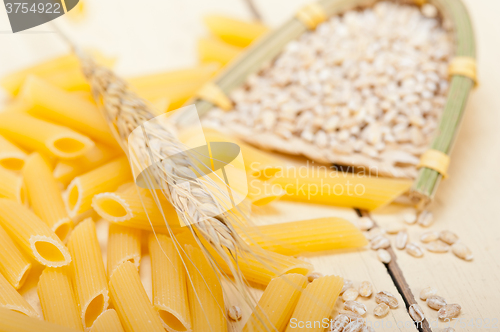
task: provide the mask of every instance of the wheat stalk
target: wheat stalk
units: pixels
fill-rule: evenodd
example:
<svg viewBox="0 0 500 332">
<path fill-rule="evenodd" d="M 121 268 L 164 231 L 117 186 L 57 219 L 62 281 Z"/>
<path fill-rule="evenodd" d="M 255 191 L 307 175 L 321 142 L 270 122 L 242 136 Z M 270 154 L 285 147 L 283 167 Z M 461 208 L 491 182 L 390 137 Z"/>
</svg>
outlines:
<svg viewBox="0 0 500 332">
<path fill-rule="evenodd" d="M 155 117 L 148 104 L 127 87 L 127 83 L 116 75 L 110 70 L 97 64 L 92 58 L 82 52 L 76 51 L 80 59 L 83 72 L 91 86 L 94 99 L 101 104 L 102 111 L 120 145 L 128 155 L 130 161 L 133 157 L 142 163 L 141 168 L 146 168 L 148 159 L 154 166 L 154 170 L 148 173 L 148 186 L 157 201 L 157 205 L 161 209 L 157 192 L 154 188 L 161 188 L 161 191 L 178 212 L 178 216 L 189 228 L 206 254 L 211 256 L 198 238 L 199 234 L 209 243 L 231 268 L 236 288 L 249 304 L 254 302 L 247 289 L 247 284 L 238 267 L 237 260 L 239 252 L 253 252 L 250 248 L 237 234 L 232 225 L 239 220 L 229 213 L 216 216 L 218 204 L 214 196 L 221 195 L 222 191 L 214 193 L 208 189 L 205 182 L 196 177 L 192 169 L 197 169 L 192 160 L 194 156 L 189 156 L 182 144 L 175 136 L 175 128 L 153 124 L 153 130 L 149 129 L 143 140 L 134 141 L 138 146 L 129 146 L 128 137 L 134 130 Z M 169 157 L 172 157 L 168 166 L 159 162 Z M 210 258 L 213 267 L 221 274 L 220 270 Z M 164 221 L 171 232 L 167 220 Z M 156 145 L 153 150 L 150 145 Z M 178 246 L 182 252 L 182 246 Z M 172 232 L 171 237 L 175 239 Z"/>
</svg>

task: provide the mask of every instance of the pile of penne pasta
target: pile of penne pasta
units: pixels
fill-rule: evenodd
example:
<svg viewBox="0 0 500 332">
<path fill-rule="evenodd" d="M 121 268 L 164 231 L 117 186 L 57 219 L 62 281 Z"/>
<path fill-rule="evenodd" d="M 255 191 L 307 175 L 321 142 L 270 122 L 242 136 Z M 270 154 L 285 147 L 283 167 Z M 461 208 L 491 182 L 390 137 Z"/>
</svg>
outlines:
<svg viewBox="0 0 500 332">
<path fill-rule="evenodd" d="M 127 158 L 115 140 L 91 96 L 89 86 L 80 72 L 78 60 L 72 55 L 65 55 L 8 75 L 1 80 L 0 85 L 13 96 L 0 113 L 0 292 L 0 331 L 164 331 L 226 331 L 228 325 L 222 276 L 231 276 L 233 270 L 207 242 L 209 261 L 190 232 L 181 227 L 174 208 L 166 199 L 155 200 L 149 191 L 135 185 Z M 288 331 L 287 324 L 291 317 L 306 321 L 327 318 L 343 285 L 342 279 L 334 276 L 321 277 L 309 283 L 306 277 L 313 269 L 313 265 L 294 257 L 302 253 L 364 246 L 367 242 L 362 233 L 346 220 L 333 217 L 264 226 L 238 227 L 241 238 L 256 249 L 254 254 L 242 254 L 237 266 L 248 283 L 267 288 L 246 324 L 243 331 Z M 290 175 L 277 176 L 284 167 L 292 167 L 280 158 L 239 142 L 249 181 L 258 181 L 249 187 L 247 198 L 252 206 L 267 204 L 278 198 L 371 209 L 388 203 L 407 189 L 409 184 L 374 178 L 351 178 L 365 186 L 365 193 L 359 196 L 339 195 L 309 195 L 293 189 L 298 177 Z M 159 114 L 183 105 L 220 66 L 209 63 L 194 68 L 133 78 L 129 81 L 139 95 L 150 101 Z M 266 29 L 253 26 L 254 31 L 231 29 L 232 33 L 214 23 L 238 24 L 232 21 L 208 20 L 207 24 L 227 40 L 244 46 Z M 151 258 L 152 299 L 148 298 L 139 276 L 141 258 L 147 251 Z M 26 280 L 37 278 L 37 293 L 43 317 L 21 294 Z M 103 219 L 109 224 L 105 265 L 97 235 L 95 221 Z M 330 171 L 324 170 L 315 178 L 299 178 L 304 183 L 342 184 L 345 178 L 331 176 Z M 270 194 L 252 190 L 268 180 L 284 189 Z M 208 129 L 205 133 L 207 141 L 228 141 L 233 139 Z M 98 62 L 111 65 L 113 60 L 97 54 Z M 176 234 L 172 238 L 169 228 Z"/>
</svg>

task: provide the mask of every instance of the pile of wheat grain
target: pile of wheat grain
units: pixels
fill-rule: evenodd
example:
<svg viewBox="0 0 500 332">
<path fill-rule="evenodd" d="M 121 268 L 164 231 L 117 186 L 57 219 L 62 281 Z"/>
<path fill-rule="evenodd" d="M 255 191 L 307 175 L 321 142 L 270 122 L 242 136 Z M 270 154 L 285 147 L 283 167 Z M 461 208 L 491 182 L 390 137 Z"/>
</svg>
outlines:
<svg viewBox="0 0 500 332">
<path fill-rule="evenodd" d="M 435 8 L 428 5 L 421 7 L 382 2 L 361 11 L 350 11 L 341 16 L 334 17 L 322 24 L 314 31 L 303 34 L 299 39 L 289 43 L 281 54 L 270 64 L 248 79 L 246 83 L 230 95 L 236 106 L 230 113 L 216 109 L 211 112 L 206 121 L 208 125 L 224 128 L 259 146 L 295 154 L 301 154 L 318 161 L 379 168 L 377 172 L 398 177 L 415 177 L 419 155 L 425 151 L 436 129 L 448 92 L 447 67 L 453 52 L 453 43 L 450 35 L 441 25 Z"/>
</svg>

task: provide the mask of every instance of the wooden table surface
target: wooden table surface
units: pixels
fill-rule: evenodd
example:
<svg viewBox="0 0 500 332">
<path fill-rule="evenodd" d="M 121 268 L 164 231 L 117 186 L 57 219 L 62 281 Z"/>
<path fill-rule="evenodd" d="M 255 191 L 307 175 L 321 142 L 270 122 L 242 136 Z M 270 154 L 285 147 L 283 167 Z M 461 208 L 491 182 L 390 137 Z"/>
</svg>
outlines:
<svg viewBox="0 0 500 332">
<path fill-rule="evenodd" d="M 500 0 L 465 0 L 474 22 L 478 44 L 479 87 L 472 94 L 459 136 L 453 152 L 449 178 L 442 183 L 432 208 L 436 221 L 432 229 L 451 229 L 474 251 L 474 262 L 464 262 L 450 254 L 433 254 L 426 252 L 424 258 L 416 259 L 403 252 L 397 252 L 397 261 L 415 298 L 423 287 L 435 286 L 450 303 L 458 303 L 463 307 L 460 321 L 454 322 L 457 331 L 500 330 L 500 312 L 497 301 L 500 291 L 500 220 L 497 213 L 500 200 L 500 129 L 500 94 L 497 90 L 500 86 L 500 47 L 498 43 L 500 32 Z M 178 0 L 108 1 L 87 0 L 88 14 L 86 20 L 78 24 L 70 22 L 64 17 L 56 20 L 79 43 L 118 56 L 117 70 L 125 75 L 151 72 L 194 65 L 196 61 L 196 38 L 208 34 L 202 23 L 202 16 L 207 13 L 220 13 L 248 19 L 253 16 L 246 0 Z M 386 267 L 376 259 L 375 252 L 366 249 L 352 252 L 328 253 L 309 257 L 321 273 L 341 275 L 358 283 L 365 280 L 371 281 L 377 290 L 387 290 L 398 295 L 401 305 L 383 320 L 375 319 L 373 313 L 374 299 L 364 300 L 369 310 L 367 317 L 378 331 L 416 331 Z M 5 12 L 0 9 L 0 75 L 68 50 L 48 24 L 15 35 L 5 32 L 9 27 Z M 354 210 L 304 204 L 277 202 L 272 207 L 273 214 L 264 210 L 257 214 L 257 222 L 279 222 L 324 216 L 341 216 L 351 220 L 358 218 Z M 265 23 L 274 28 L 289 17 L 308 0 L 252 0 Z M 401 220 L 402 207 L 394 205 L 371 214 L 380 225 Z M 447 325 L 440 322 L 437 329 L 437 314 L 419 301 L 434 332 Z M 33 303 L 38 302 L 32 284 L 23 289 L 24 295 Z M 410 236 L 416 240 L 424 230 L 418 226 L 410 226 Z M 147 256 L 141 275 L 147 275 Z M 102 236 L 105 241 L 106 226 L 102 225 Z M 151 289 L 144 277 L 146 289 Z"/>
</svg>

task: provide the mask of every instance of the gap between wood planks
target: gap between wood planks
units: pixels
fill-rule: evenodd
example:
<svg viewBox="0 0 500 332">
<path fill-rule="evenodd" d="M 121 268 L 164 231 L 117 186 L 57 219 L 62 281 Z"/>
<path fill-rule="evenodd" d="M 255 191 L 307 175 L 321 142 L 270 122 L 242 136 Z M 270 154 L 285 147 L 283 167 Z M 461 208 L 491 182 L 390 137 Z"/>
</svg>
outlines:
<svg viewBox="0 0 500 332">
<path fill-rule="evenodd" d="M 411 304 L 418 304 L 407 282 L 401 269 L 397 263 L 397 257 L 391 245 L 387 250 L 391 256 L 391 262 L 388 264 L 384 264 L 394 284 L 404 301 L 407 312 Z M 243 0 L 246 4 L 254 20 L 258 21 L 262 21 L 262 16 L 253 0 Z M 432 332 L 432 331 L 426 318 L 422 323 L 415 323 L 415 327 L 421 332 Z M 367 211 L 363 211 L 355 208 L 356 213 L 360 216 L 365 216 L 369 217 L 373 220 Z"/>
<path fill-rule="evenodd" d="M 391 245 L 390 247 L 386 249 L 391 255 L 391 262 L 385 265 L 390 276 L 396 288 L 404 300 L 407 311 L 409 310 L 410 305 L 414 304 L 418 305 L 412 292 L 404 276 L 403 272 L 399 266 L 397 262 L 397 257 Z M 433 332 L 426 318 L 420 323 L 415 323 L 415 327 L 421 332 Z M 369 217 L 374 223 L 375 227 L 379 227 L 370 215 L 368 211 L 356 209 L 357 214 L 361 217 L 364 216 Z"/>
</svg>

